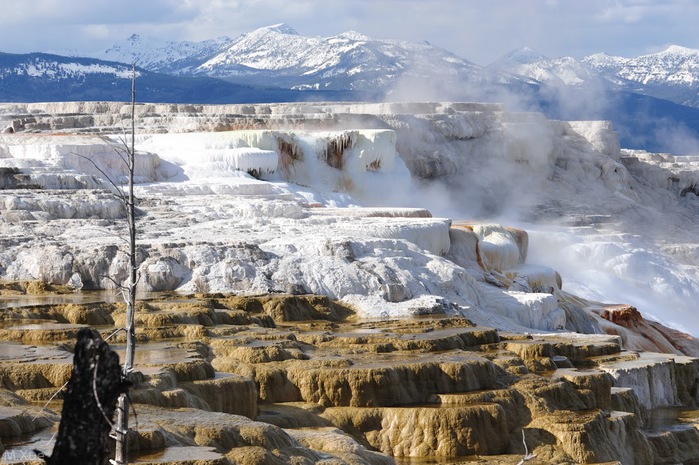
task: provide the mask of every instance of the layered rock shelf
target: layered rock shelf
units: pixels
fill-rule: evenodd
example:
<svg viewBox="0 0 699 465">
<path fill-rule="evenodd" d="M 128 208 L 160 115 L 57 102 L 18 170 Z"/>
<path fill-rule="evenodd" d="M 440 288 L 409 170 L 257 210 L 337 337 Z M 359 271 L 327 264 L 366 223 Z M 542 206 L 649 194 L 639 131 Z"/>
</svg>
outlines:
<svg viewBox="0 0 699 465">
<path fill-rule="evenodd" d="M 699 298 L 698 208 L 699 160 L 621 149 L 610 123 L 549 121 L 540 114 L 508 112 L 500 105 L 450 102 L 377 104 L 337 103 L 234 105 L 136 105 L 135 167 L 139 289 L 134 424 L 130 444 L 134 463 L 229 464 L 500 464 L 619 463 L 624 465 L 699 463 L 697 418 L 699 346 L 694 304 Z M 126 182 L 124 127 L 130 127 L 130 108 L 122 103 L 69 102 L 46 104 L 0 104 L 0 124 L 13 129 L 0 135 L 0 435 L 5 463 L 39 463 L 35 450 L 50 452 L 61 404 L 61 388 L 70 375 L 74 338 L 85 325 L 96 329 L 116 350 L 123 351 L 124 306 L 115 291 L 129 277 L 124 249 L 124 205 L 115 193 Z"/>
<path fill-rule="evenodd" d="M 448 463 L 519 464 L 527 449 L 537 457 L 527 463 L 619 463 L 623 464 L 688 463 L 699 459 L 699 412 L 694 410 L 699 399 L 699 360 L 689 357 L 624 350 L 615 336 L 564 333 L 532 335 L 509 333 L 475 325 L 463 316 L 436 315 L 403 319 L 359 320 L 351 308 L 322 296 L 278 295 L 251 297 L 216 294 L 197 294 L 143 299 L 138 303 L 137 326 L 136 384 L 131 393 L 137 421 L 129 439 L 133 463 L 261 464 L 278 463 L 356 464 Z M 0 365 L 0 437 L 4 450 L 3 463 L 39 463 L 32 450 L 50 451 L 60 409 L 61 388 L 70 375 L 74 337 L 82 326 L 93 326 L 119 351 L 124 335 L 113 330 L 124 318 L 124 304 L 97 302 L 79 304 L 69 303 L 16 306 L 2 310 Z M 23 285 L 4 290 L 19 301 Z M 657 417 L 667 418 L 659 430 Z"/>
</svg>

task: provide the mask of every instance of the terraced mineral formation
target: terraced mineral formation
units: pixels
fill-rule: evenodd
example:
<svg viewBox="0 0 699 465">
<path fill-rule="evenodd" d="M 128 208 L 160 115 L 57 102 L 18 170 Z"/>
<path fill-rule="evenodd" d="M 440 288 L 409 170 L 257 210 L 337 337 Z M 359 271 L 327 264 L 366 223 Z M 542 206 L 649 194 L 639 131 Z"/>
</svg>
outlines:
<svg viewBox="0 0 699 465">
<path fill-rule="evenodd" d="M 623 350 L 617 336 L 564 334 L 520 335 L 477 326 L 463 317 L 440 315 L 403 319 L 358 320 L 350 307 L 324 297 L 307 295 L 244 297 L 219 294 L 199 294 L 146 299 L 139 302 L 135 386 L 131 393 L 137 425 L 129 437 L 134 463 L 241 463 L 245 464 L 298 463 L 371 464 L 409 463 L 408 459 L 429 459 L 444 464 L 474 460 L 491 464 L 516 464 L 525 454 L 523 435 L 529 451 L 537 456 L 531 463 L 604 463 L 643 464 L 699 460 L 699 420 L 696 410 L 699 362 L 692 358 Z M 52 430 L 56 428 L 62 387 L 70 375 L 72 342 L 79 329 L 88 325 L 96 327 L 115 349 L 122 350 L 123 333 L 112 334 L 124 315 L 124 305 L 98 302 L 79 304 L 46 304 L 3 309 L 0 367 L 0 436 L 5 452 L 3 463 L 32 463 L 32 448 L 50 452 Z M 674 419 L 659 435 L 653 419 L 670 411 Z"/>
<path fill-rule="evenodd" d="M 691 463 L 697 460 L 698 345 L 693 304 L 699 297 L 696 209 L 697 160 L 620 150 L 614 131 L 607 123 L 550 121 L 538 114 L 506 112 L 502 106 L 462 103 L 312 104 L 223 106 L 139 104 L 137 147 L 139 306 L 136 320 L 138 343 L 133 398 L 138 419 L 130 440 L 135 463 L 346 464 L 479 463 L 514 464 L 535 453 L 531 463 Z M 89 325 L 122 351 L 125 311 L 114 289 L 128 277 L 122 243 L 124 208 L 113 191 L 124 179 L 122 126 L 129 122 L 127 107 L 117 103 L 0 104 L 0 116 L 15 132 L 0 135 L 0 381 L 0 438 L 7 463 L 38 462 L 34 449 L 49 452 L 62 397 L 52 398 L 69 377 L 75 335 Z M 518 228 L 501 224 L 514 217 Z"/>
</svg>

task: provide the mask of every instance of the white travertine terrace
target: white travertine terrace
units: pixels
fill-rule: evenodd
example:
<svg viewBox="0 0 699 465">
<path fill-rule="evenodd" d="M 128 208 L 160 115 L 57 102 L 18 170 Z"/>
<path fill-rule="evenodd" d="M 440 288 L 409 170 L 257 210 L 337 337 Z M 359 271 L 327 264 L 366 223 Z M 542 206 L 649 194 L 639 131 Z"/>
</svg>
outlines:
<svg viewBox="0 0 699 465">
<path fill-rule="evenodd" d="M 696 228 L 682 224 L 696 211 L 699 177 L 697 160 L 621 150 L 610 123 L 549 121 L 539 114 L 507 112 L 501 105 L 427 102 L 419 103 L 315 103 L 235 105 L 182 105 L 142 104 L 137 106 L 137 192 L 141 202 L 142 285 L 145 290 L 268 292 L 317 292 L 354 303 L 366 317 L 450 310 L 498 328 L 556 330 L 572 325 L 553 295 L 561 285 L 579 296 L 602 301 L 629 302 L 648 315 L 692 331 L 686 303 L 699 294 Z M 126 175 L 119 154 L 129 115 L 127 104 L 98 102 L 65 103 L 0 105 L 0 119 L 17 132 L 0 136 L 2 236 L 5 246 L 0 254 L 0 277 L 7 279 L 42 279 L 65 284 L 77 272 L 86 287 L 109 287 L 107 276 L 124 278 L 124 259 L 118 252 L 121 205 L 106 192 L 105 174 L 120 185 Z M 529 257 L 510 231 L 489 222 L 521 226 L 530 233 Z M 473 232 L 454 232 L 451 223 L 473 217 Z M 659 224 L 667 225 L 674 239 L 666 238 Z"/>
</svg>

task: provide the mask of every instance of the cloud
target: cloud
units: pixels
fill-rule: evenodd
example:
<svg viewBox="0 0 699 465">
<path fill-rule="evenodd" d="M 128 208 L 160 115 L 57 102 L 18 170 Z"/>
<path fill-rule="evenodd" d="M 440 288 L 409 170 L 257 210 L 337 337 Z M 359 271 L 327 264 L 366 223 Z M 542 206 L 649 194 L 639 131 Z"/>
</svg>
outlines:
<svg viewBox="0 0 699 465">
<path fill-rule="evenodd" d="M 183 8 L 179 0 L 123 0 L 116 2 L 109 0 L 72 0 L 68 9 L 64 0 L 36 0 L 30 7 L 20 2 L 9 2 L 3 6 L 3 15 L 0 15 L 0 44 L 0 50 L 13 53 L 56 51 L 67 49 L 88 52 L 94 51 L 95 47 L 105 48 L 135 32 L 146 32 L 152 34 L 163 27 L 191 20 L 197 12 Z"/>
<path fill-rule="evenodd" d="M 259 27 L 280 22 L 287 22 L 304 35 L 332 36 L 351 29 L 379 38 L 393 38 L 417 42 L 428 41 L 476 63 L 486 65 L 512 49 L 527 45 L 551 57 L 572 56 L 577 58 L 600 51 L 626 56 L 657 50 L 660 44 L 677 44 L 699 48 L 699 38 L 695 33 L 699 15 L 699 4 L 690 0 L 670 0 L 662 2 L 647 0 L 587 0 L 583 2 L 547 0 L 500 0 L 494 3 L 475 0 L 316 0 L 144 0 L 72 0 L 68 9 L 65 0 L 35 0 L 30 7 L 20 2 L 6 2 L 0 22 L 0 50 L 13 53 L 66 48 L 87 49 L 106 48 L 132 34 L 155 35 L 168 40 L 203 40 L 225 35 L 234 37 Z"/>
</svg>

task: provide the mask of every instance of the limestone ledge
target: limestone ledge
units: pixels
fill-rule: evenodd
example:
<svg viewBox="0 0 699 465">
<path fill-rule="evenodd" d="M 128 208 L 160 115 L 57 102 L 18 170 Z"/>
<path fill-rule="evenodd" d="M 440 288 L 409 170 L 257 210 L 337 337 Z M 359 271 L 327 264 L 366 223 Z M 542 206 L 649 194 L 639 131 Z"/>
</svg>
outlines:
<svg viewBox="0 0 699 465">
<path fill-rule="evenodd" d="M 699 363 L 691 357 L 622 350 L 617 336 L 558 333 L 529 335 L 501 332 L 475 325 L 463 317 L 436 315 L 405 319 L 358 320 L 347 306 L 324 297 L 275 295 L 250 297 L 198 293 L 139 301 L 134 399 L 139 427 L 131 432 L 131 448 L 139 463 L 265 464 L 272 463 L 392 464 L 410 460 L 430 460 L 448 464 L 478 459 L 483 464 L 517 464 L 525 454 L 523 436 L 529 450 L 538 456 L 529 463 L 675 463 L 699 460 L 699 434 L 696 407 L 699 400 Z M 69 378 L 74 330 L 88 324 L 98 329 L 117 350 L 123 349 L 123 335 L 112 331 L 123 319 L 123 305 L 94 302 L 7 308 L 0 310 L 3 341 L 0 345 L 0 437 L 9 463 L 34 463 L 12 459 L 29 450 L 19 438 L 29 435 L 48 453 L 52 446 L 50 437 L 57 424 L 61 395 L 42 408 Z"/>
</svg>

